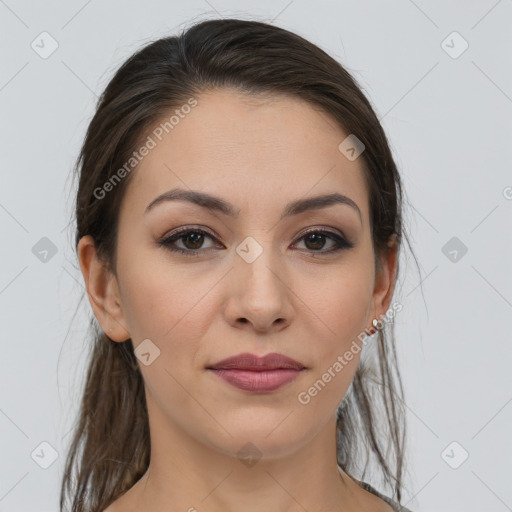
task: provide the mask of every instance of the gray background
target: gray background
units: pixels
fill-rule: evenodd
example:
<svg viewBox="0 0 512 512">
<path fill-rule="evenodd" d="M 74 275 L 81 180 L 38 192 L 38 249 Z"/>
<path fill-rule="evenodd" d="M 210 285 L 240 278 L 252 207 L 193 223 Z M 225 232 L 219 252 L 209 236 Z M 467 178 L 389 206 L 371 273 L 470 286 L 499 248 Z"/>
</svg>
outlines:
<svg viewBox="0 0 512 512">
<path fill-rule="evenodd" d="M 512 511 L 511 460 L 512 402 L 510 320 L 512 316 L 511 229 L 512 207 L 511 143 L 512 125 L 512 1 L 315 1 L 241 2 L 218 0 L 121 2 L 0 0 L 0 133 L 2 141 L 0 203 L 1 243 L 0 288 L 1 338 L 0 379 L 0 512 L 56 511 L 67 437 L 75 414 L 87 351 L 85 330 L 91 307 L 85 301 L 72 324 L 83 284 L 74 253 L 69 221 L 72 215 L 71 170 L 97 97 L 121 62 L 147 40 L 174 33 L 197 20 L 224 15 L 272 22 L 307 37 L 341 61 L 361 84 L 381 118 L 403 177 L 407 195 L 405 218 L 422 271 L 418 273 L 407 250 L 402 256 L 400 285 L 395 296 L 405 307 L 396 317 L 399 354 L 404 379 L 409 426 L 410 472 L 405 500 L 413 511 Z M 55 52 L 43 59 L 39 53 L 51 49 L 51 38 L 39 35 L 45 31 L 59 44 Z M 49 442 L 59 456 L 46 470 L 40 466 L 52 462 L 52 450 L 41 442 Z M 48 240 L 56 247 L 42 259 Z"/>
</svg>

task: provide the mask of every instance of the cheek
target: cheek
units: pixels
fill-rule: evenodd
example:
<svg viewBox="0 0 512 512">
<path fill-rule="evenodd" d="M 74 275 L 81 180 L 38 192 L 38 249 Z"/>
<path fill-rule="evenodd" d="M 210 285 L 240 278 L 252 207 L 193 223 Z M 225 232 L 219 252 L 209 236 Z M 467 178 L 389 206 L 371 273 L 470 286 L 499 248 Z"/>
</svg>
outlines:
<svg viewBox="0 0 512 512">
<path fill-rule="evenodd" d="M 311 311 L 309 315 L 319 327 L 314 334 L 319 342 L 315 344 L 315 368 L 307 382 L 308 387 L 304 389 L 303 402 L 310 401 L 311 408 L 315 409 L 320 414 L 330 411 L 340 402 L 348 389 L 358 365 L 370 308 L 373 288 L 373 275 L 367 261 L 354 258 L 351 263 L 339 267 L 338 272 L 333 272 L 323 278 L 318 275 L 308 281 L 310 291 L 305 302 Z M 305 294 L 307 290 L 303 289 L 300 293 Z"/>
<path fill-rule="evenodd" d="M 369 267 L 362 264 L 347 264 L 337 271 L 321 274 L 302 280 L 297 295 L 305 298 L 304 302 L 310 310 L 310 314 L 318 318 L 323 332 L 338 344 L 349 337 L 357 334 L 366 327 L 366 321 L 371 303 L 373 287 L 373 274 L 369 271 Z"/>
<path fill-rule="evenodd" d="M 123 286 L 122 292 L 123 312 L 131 333 L 134 340 L 153 337 L 160 340 L 164 339 L 166 332 L 170 336 L 173 331 L 181 328 L 183 321 L 187 322 L 187 318 L 192 312 L 203 296 L 206 283 L 198 283 L 179 267 L 154 257 L 138 262 L 135 255 L 129 261 L 125 261 L 119 265 L 119 276 Z"/>
<path fill-rule="evenodd" d="M 125 319 L 135 347 L 145 339 L 150 339 L 160 350 L 159 365 L 175 372 L 199 364 L 196 357 L 201 340 L 207 335 L 208 327 L 213 320 L 215 295 L 215 287 L 218 277 L 206 274 L 186 272 L 182 267 L 160 264 L 157 260 L 142 266 L 133 265 L 124 267 L 123 306 Z"/>
<path fill-rule="evenodd" d="M 362 286 L 365 277 L 352 274 L 353 278 L 323 286 L 322 292 L 312 296 L 308 304 L 321 321 L 322 329 L 327 335 L 318 337 L 319 343 L 315 344 L 314 368 L 297 398 L 299 403 L 306 408 L 308 416 L 330 418 L 345 395 L 354 377 L 360 358 L 364 337 L 362 336 L 366 323 L 370 297 L 369 287 Z"/>
</svg>

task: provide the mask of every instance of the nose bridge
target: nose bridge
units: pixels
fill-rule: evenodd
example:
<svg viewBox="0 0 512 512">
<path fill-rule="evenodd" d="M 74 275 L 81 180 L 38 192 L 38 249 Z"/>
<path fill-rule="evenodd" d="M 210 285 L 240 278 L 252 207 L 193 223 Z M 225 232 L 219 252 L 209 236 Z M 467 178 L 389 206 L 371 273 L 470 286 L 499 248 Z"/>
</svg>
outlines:
<svg viewBox="0 0 512 512">
<path fill-rule="evenodd" d="M 275 281 L 278 281 L 276 264 L 278 265 L 275 255 L 276 251 L 272 245 L 273 241 L 271 236 L 259 237 L 259 240 L 252 236 L 247 236 L 236 248 L 237 257 L 236 264 L 240 269 L 247 286 L 260 288 L 260 284 L 263 290 L 276 285 Z"/>
<path fill-rule="evenodd" d="M 276 248 L 273 245 L 272 236 L 261 237 L 258 241 L 254 236 L 247 236 L 236 248 L 236 255 L 234 264 L 236 284 L 233 288 L 234 292 L 231 312 L 236 317 L 231 319 L 236 321 L 242 318 L 252 323 L 255 329 L 260 330 L 268 329 L 277 319 L 289 321 L 290 311 L 288 289 L 284 282 L 284 270 L 280 264 Z"/>
</svg>

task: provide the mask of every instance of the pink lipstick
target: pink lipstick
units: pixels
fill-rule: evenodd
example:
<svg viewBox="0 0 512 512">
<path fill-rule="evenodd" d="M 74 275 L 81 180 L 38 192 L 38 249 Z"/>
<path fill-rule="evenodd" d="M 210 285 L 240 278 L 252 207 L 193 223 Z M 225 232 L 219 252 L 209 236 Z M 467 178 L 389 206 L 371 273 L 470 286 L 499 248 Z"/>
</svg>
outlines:
<svg viewBox="0 0 512 512">
<path fill-rule="evenodd" d="M 236 387 L 243 390 L 255 392 L 268 392 L 273 391 L 296 379 L 306 367 L 300 363 L 288 357 L 281 354 L 275 353 L 268 354 L 262 357 L 248 353 L 243 353 L 238 355 L 222 360 L 206 368 L 212 371 L 223 380 Z"/>
</svg>

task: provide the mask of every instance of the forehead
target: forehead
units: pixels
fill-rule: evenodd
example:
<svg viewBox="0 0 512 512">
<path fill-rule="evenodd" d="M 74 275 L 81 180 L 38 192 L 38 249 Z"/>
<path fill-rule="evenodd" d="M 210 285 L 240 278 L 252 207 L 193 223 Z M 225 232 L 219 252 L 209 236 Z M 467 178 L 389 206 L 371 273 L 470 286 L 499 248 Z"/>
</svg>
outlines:
<svg viewBox="0 0 512 512">
<path fill-rule="evenodd" d="M 129 204 L 131 212 L 142 213 L 147 204 L 158 195 L 175 187 L 199 190 L 227 198 L 243 211 L 253 214 L 252 208 L 272 207 L 304 196 L 335 192 L 343 193 L 357 202 L 363 214 L 367 218 L 367 197 L 362 158 L 350 161 L 337 148 L 347 135 L 335 120 L 318 107 L 295 97 L 271 94 L 253 96 L 230 89 L 221 89 L 202 93 L 195 97 L 197 105 L 190 109 L 183 109 L 180 116 L 174 116 L 172 128 L 169 123 L 158 140 L 154 132 L 175 113 L 176 109 L 165 115 L 148 133 L 155 145 L 137 166 L 123 201 L 124 205 Z"/>
</svg>

